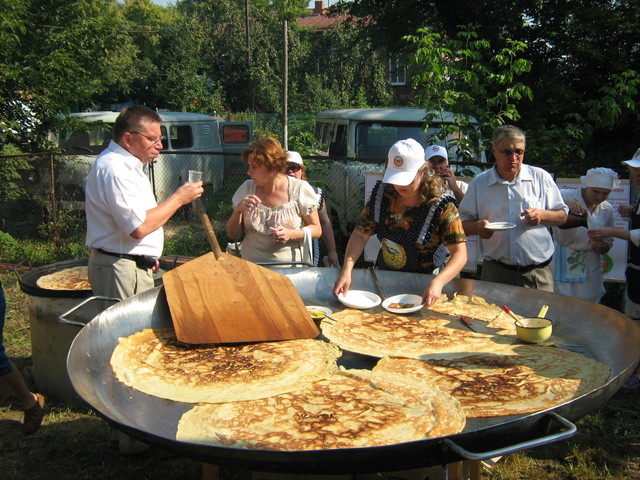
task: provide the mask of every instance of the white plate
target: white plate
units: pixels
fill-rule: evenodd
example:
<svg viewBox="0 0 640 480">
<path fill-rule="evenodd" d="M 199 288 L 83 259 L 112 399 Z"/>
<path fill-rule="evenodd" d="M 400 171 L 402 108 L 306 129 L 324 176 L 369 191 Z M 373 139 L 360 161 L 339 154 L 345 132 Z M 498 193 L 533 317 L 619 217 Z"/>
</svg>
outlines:
<svg viewBox="0 0 640 480">
<path fill-rule="evenodd" d="M 378 306 L 381 302 L 381 298 L 377 295 L 371 292 L 359 290 L 349 290 L 345 296 L 341 292 L 338 296 L 339 301 L 348 307 L 358 309 L 369 309 Z"/>
<path fill-rule="evenodd" d="M 313 316 L 311 317 L 315 320 L 320 320 L 326 316 L 333 314 L 332 310 L 326 307 L 320 306 L 306 306 L 306 309 L 310 312 L 317 312 L 322 313 L 322 316 Z"/>
<path fill-rule="evenodd" d="M 382 307 L 386 310 L 392 313 L 404 314 L 409 313 L 415 312 L 423 308 L 422 297 L 418 295 L 410 294 L 401 294 L 390 297 L 386 299 L 382 303 Z M 394 303 L 410 303 L 416 306 L 409 308 L 393 308 L 388 305 Z"/>
<path fill-rule="evenodd" d="M 512 228 L 516 227 L 516 224 L 509 222 L 492 222 L 485 226 L 486 229 L 497 231 L 512 229 Z"/>
</svg>

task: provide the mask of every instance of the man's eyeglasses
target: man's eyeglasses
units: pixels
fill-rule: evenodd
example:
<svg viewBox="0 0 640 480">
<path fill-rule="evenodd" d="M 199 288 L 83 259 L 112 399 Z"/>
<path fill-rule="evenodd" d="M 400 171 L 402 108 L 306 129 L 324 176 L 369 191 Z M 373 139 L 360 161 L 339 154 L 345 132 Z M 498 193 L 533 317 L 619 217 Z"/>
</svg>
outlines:
<svg viewBox="0 0 640 480">
<path fill-rule="evenodd" d="M 513 150 L 504 150 L 500 151 L 500 154 L 505 157 L 510 157 L 515 154 L 519 157 L 523 155 L 525 151 L 524 149 L 515 149 Z"/>
<path fill-rule="evenodd" d="M 160 137 L 154 138 L 140 132 L 136 131 L 130 131 L 130 133 L 140 135 L 144 137 L 154 144 L 157 144 L 162 143 L 163 136 Z"/>
<path fill-rule="evenodd" d="M 300 170 L 302 168 L 301 165 L 297 164 L 289 164 L 286 168 L 286 172 L 296 172 Z"/>
</svg>

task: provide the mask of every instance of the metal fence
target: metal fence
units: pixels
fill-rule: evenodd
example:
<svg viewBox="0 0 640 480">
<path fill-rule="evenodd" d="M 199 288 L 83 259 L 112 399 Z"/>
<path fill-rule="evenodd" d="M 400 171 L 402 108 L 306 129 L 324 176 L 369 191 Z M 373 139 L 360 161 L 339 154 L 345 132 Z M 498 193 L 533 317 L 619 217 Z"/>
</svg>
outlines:
<svg viewBox="0 0 640 480">
<path fill-rule="evenodd" d="M 65 240 L 83 242 L 85 226 L 84 211 L 84 184 L 90 167 L 97 156 L 91 154 L 73 155 L 54 153 L 43 153 L 15 156 L 0 156 L 0 165 L 12 164 L 17 173 L 10 182 L 4 182 L 0 189 L 0 230 L 17 239 Z M 163 152 L 157 161 L 145 167 L 159 203 L 167 198 L 186 180 L 189 170 L 202 170 L 205 187 L 204 203 L 222 245 L 227 242 L 225 223 L 232 210 L 231 199 L 237 188 L 247 179 L 247 167 L 237 154 L 218 152 Z M 383 172 L 383 161 L 356 162 L 345 159 L 330 159 L 318 157 L 305 157 L 310 182 L 322 188 L 328 197 L 337 236 L 346 236 L 364 204 L 364 172 L 371 171 Z M 195 222 L 192 206 L 184 206 L 168 222 L 168 228 Z"/>
<path fill-rule="evenodd" d="M 53 153 L 44 153 L 22 156 L 0 157 L 0 166 L 10 161 L 19 164 L 18 174 L 11 183 L 4 182 L 0 189 L 0 231 L 8 233 L 16 239 L 38 239 L 46 241 L 83 243 L 86 226 L 84 214 L 84 182 L 95 155 L 73 155 Z M 237 154 L 218 152 L 163 152 L 158 159 L 146 168 L 159 203 L 174 192 L 187 178 L 189 170 L 202 170 L 205 187 L 204 203 L 222 247 L 227 243 L 226 222 L 232 211 L 231 199 L 236 190 L 247 178 L 247 167 Z M 381 175 L 385 166 L 385 159 L 367 159 L 328 158 L 313 156 L 304 156 L 310 183 L 324 190 L 338 245 L 343 247 L 365 203 L 366 187 L 370 187 L 376 175 Z M 199 228 L 192 206 L 188 205 L 181 208 L 168 223 L 166 231 L 170 232 L 190 224 Z M 203 235 L 202 246 L 207 245 Z"/>
<path fill-rule="evenodd" d="M 15 156 L 0 156 L 0 164 L 5 165 L 10 162 L 16 174 L 7 182 L 7 175 L 0 189 L 0 230 L 18 239 L 31 238 L 47 238 L 52 225 L 56 225 L 71 217 L 84 218 L 84 184 L 90 167 L 97 156 L 92 154 L 74 155 L 51 153 Z M 145 167 L 159 203 L 170 196 L 187 178 L 189 170 L 202 170 L 207 199 L 214 199 L 219 203 L 230 200 L 235 189 L 246 177 L 246 170 L 238 155 L 219 152 L 176 153 L 170 152 L 161 154 L 157 161 Z M 185 216 L 189 216 L 190 209 L 185 208 L 172 221 L 183 222 Z"/>
</svg>

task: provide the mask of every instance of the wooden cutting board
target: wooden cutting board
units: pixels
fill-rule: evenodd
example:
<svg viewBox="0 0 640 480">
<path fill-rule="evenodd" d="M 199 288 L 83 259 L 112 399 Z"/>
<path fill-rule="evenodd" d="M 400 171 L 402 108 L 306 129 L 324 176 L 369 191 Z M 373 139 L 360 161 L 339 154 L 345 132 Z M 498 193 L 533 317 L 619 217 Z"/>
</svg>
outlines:
<svg viewBox="0 0 640 480">
<path fill-rule="evenodd" d="M 289 278 L 281 274 L 222 252 L 217 260 L 213 253 L 208 253 L 163 274 L 163 282 L 174 326 L 179 340 L 189 343 L 237 343 L 282 340 L 301 338 L 315 338 L 319 333 L 318 329 Z"/>
<path fill-rule="evenodd" d="M 213 252 L 194 259 L 164 274 L 163 283 L 177 338 L 181 341 L 194 344 L 211 343 L 239 343 L 284 340 L 303 338 L 315 338 L 319 333 L 318 329 L 289 278 L 266 268 L 222 252 L 215 233 L 200 198 L 193 201 Z"/>
<path fill-rule="evenodd" d="M 319 333 L 318 329 L 289 278 L 266 268 L 222 252 L 215 233 L 200 198 L 193 201 L 213 252 L 194 259 L 164 274 L 163 283 L 177 337 L 180 341 L 197 344 L 208 343 L 238 343 L 283 340 L 302 338 L 315 338 Z"/>
</svg>

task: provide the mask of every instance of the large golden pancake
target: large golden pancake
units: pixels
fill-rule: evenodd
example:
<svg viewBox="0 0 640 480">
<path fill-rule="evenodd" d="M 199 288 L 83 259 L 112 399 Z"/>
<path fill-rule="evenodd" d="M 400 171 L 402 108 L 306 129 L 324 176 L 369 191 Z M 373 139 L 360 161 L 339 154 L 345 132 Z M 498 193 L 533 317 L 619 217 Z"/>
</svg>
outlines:
<svg viewBox="0 0 640 480">
<path fill-rule="evenodd" d="M 516 341 L 513 337 L 498 336 L 473 332 L 462 326 L 460 322 L 435 317 L 419 318 L 383 313 L 370 314 L 359 310 L 347 309 L 332 315 L 337 322 L 323 321 L 321 325 L 323 335 L 333 343 L 346 350 L 375 357 L 400 356 L 425 359 L 430 358 L 445 358 L 453 354 L 458 357 L 460 353 L 472 354 L 480 352 L 491 353 L 499 350 L 503 347 Z"/>
<path fill-rule="evenodd" d="M 421 377 L 433 382 L 442 390 L 459 400 L 468 418 L 506 416 L 540 411 L 556 407 L 581 396 L 605 384 L 609 377 L 610 368 L 602 363 L 577 353 L 557 348 L 532 345 L 512 345 L 507 352 L 494 355 L 473 355 L 455 359 L 420 361 L 415 359 L 385 358 L 380 360 L 373 370 L 393 374 Z"/>
<path fill-rule="evenodd" d="M 492 333 L 502 335 L 516 336 L 515 320 L 498 305 L 489 303 L 482 297 L 475 295 L 470 296 L 462 295 L 455 295 L 449 300 L 446 294 L 442 294 L 438 300 L 432 305 L 428 309 L 435 312 L 455 316 L 462 316 L 477 320 L 474 325 L 479 326 L 478 330 L 484 333 Z M 515 316 L 521 318 L 520 314 Z"/>
<path fill-rule="evenodd" d="M 464 427 L 465 418 L 457 401 L 420 378 L 413 379 L 404 375 L 380 373 L 367 370 L 347 370 L 328 378 L 311 383 L 297 391 L 252 401 L 219 404 L 200 404 L 184 414 L 179 422 L 176 439 L 181 441 L 238 448 L 292 451 L 381 446 L 459 433 Z"/>
<path fill-rule="evenodd" d="M 76 267 L 66 268 L 50 274 L 39 277 L 36 281 L 36 285 L 41 288 L 51 290 L 79 290 L 92 290 L 88 278 L 88 266 L 78 266 Z"/>
<path fill-rule="evenodd" d="M 310 382 L 332 375 L 337 368 L 336 360 L 341 355 L 337 348 L 325 342 L 309 339 L 258 343 L 239 346 L 189 345 L 178 341 L 172 329 L 147 329 L 125 338 L 121 338 L 111 357 L 111 365 L 117 378 L 125 384 L 150 395 L 189 403 L 239 401 L 266 397 L 298 389 Z"/>
</svg>

